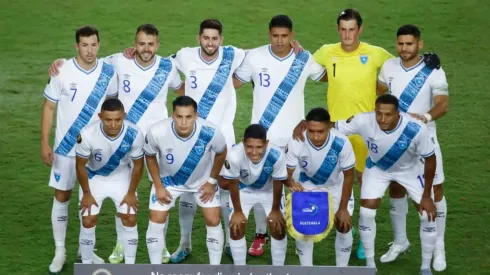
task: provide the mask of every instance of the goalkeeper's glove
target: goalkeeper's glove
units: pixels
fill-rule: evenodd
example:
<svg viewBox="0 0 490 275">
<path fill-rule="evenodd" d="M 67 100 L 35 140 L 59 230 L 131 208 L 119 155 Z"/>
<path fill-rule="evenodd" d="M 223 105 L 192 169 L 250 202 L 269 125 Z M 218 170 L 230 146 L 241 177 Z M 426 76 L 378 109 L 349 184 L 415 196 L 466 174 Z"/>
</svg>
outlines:
<svg viewBox="0 0 490 275">
<path fill-rule="evenodd" d="M 440 60 L 437 54 L 433 53 L 424 53 L 423 58 L 424 61 L 426 65 L 427 66 L 432 69 L 440 69 L 441 66 L 440 61 Z"/>
</svg>

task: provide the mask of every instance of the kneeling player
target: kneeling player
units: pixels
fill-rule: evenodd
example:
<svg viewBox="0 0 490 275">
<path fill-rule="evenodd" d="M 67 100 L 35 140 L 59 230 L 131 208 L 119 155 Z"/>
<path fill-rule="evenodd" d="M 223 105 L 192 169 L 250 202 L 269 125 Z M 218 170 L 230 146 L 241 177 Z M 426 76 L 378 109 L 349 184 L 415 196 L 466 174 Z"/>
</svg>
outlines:
<svg viewBox="0 0 490 275">
<path fill-rule="evenodd" d="M 363 175 L 363 184 L 361 190 L 361 204 L 359 226 L 360 235 L 364 248 L 368 267 L 375 267 L 374 254 L 374 247 L 376 232 L 376 224 L 375 219 L 376 211 L 380 205 L 381 198 L 392 181 L 396 181 L 404 187 L 408 192 L 420 214 L 420 234 L 422 249 L 422 259 L 421 274 L 431 274 L 430 264 L 437 236 L 435 220 L 436 216 L 436 208 L 431 196 L 436 167 L 436 157 L 434 153 L 435 148 L 426 125 L 422 122 L 405 113 L 399 112 L 398 100 L 394 95 L 386 94 L 377 98 L 375 105 L 375 112 L 363 113 L 350 118 L 345 121 L 337 121 L 336 128 L 347 135 L 358 134 L 366 141 L 369 150 L 366 165 L 366 169 Z"/>
<path fill-rule="evenodd" d="M 332 196 L 335 215 L 335 223 L 337 230 L 335 245 L 337 266 L 348 266 L 353 240 L 351 229 L 351 217 L 353 209 L 348 209 L 348 205 L 351 195 L 354 177 L 355 157 L 352 146 L 348 138 L 336 129 L 332 129 L 329 112 L 323 108 L 314 108 L 306 115 L 306 131 L 303 141 L 289 140 L 287 158 L 288 176 L 287 185 L 292 192 L 300 192 L 306 190 L 325 189 Z M 312 266 L 313 260 L 313 241 L 295 240 L 301 266 Z M 299 183 L 294 180 L 292 176 L 298 164 L 300 170 Z"/>
<path fill-rule="evenodd" d="M 267 219 L 272 238 L 271 248 L 273 265 L 284 265 L 287 246 L 287 238 L 285 232 L 285 223 L 282 200 L 283 192 L 283 181 L 287 179 L 286 158 L 281 149 L 268 143 L 266 129 L 258 124 L 252 124 L 246 128 L 242 142 L 232 148 L 228 155 L 223 176 L 228 181 L 224 184 L 229 188 L 231 202 L 233 207 L 230 216 L 230 245 L 235 265 L 245 265 L 247 250 L 245 236 L 247 219 L 250 211 L 255 205 L 261 205 L 268 214 Z"/>
<path fill-rule="evenodd" d="M 191 98 L 187 96 L 180 96 L 174 100 L 172 117 L 159 122 L 152 126 L 148 131 L 145 142 L 145 152 L 148 169 L 153 180 L 149 206 L 150 210 L 150 219 L 146 239 L 151 264 L 160 264 L 162 260 L 162 251 L 165 246 L 164 230 L 167 225 L 168 212 L 175 204 L 177 198 L 186 193 L 191 193 L 203 211 L 207 232 L 207 242 L 210 264 L 219 266 L 221 259 L 224 240 L 224 233 L 220 221 L 220 199 L 217 178 L 226 158 L 226 142 L 218 127 L 202 119 L 197 117 L 197 103 Z M 155 158 L 159 153 L 159 161 Z"/>
<path fill-rule="evenodd" d="M 111 198 L 121 216 L 124 230 L 123 234 L 125 257 L 125 264 L 134 264 L 135 260 L 138 241 L 138 235 L 136 221 L 136 214 L 138 207 L 136 190 L 142 176 L 144 163 L 143 158 L 143 152 L 144 138 L 142 132 L 133 124 L 125 120 L 126 115 L 122 103 L 116 98 L 110 98 L 103 103 L 101 112 L 99 116 L 101 120 L 90 124 L 79 133 L 76 150 L 76 170 L 80 188 L 79 194 L 82 219 L 82 227 L 80 237 L 81 254 L 83 263 L 92 263 L 95 240 L 95 230 L 97 222 L 97 217 L 104 199 Z M 132 160 L 133 168 L 131 169 L 129 165 Z"/>
</svg>

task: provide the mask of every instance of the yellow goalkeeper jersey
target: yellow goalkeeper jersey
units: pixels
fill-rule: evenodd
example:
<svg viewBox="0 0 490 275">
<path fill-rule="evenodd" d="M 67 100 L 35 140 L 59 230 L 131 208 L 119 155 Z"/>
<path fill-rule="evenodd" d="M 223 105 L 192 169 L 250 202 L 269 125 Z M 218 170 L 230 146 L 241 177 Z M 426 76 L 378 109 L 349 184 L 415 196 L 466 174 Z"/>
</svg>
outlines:
<svg viewBox="0 0 490 275">
<path fill-rule="evenodd" d="M 332 122 L 345 119 L 359 113 L 373 111 L 376 98 L 376 93 L 377 75 L 378 71 L 386 60 L 394 56 L 382 48 L 361 42 L 358 48 L 352 52 L 345 52 L 342 48 L 340 43 L 323 45 L 314 55 L 315 60 L 320 64 L 326 68 L 328 76 L 327 103 Z"/>
</svg>

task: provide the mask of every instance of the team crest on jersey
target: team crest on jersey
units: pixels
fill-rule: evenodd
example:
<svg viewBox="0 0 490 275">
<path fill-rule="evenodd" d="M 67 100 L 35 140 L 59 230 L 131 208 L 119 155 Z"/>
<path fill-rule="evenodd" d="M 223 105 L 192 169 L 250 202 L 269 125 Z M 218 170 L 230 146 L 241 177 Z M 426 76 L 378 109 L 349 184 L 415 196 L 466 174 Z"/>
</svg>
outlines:
<svg viewBox="0 0 490 275">
<path fill-rule="evenodd" d="M 424 77 L 420 76 L 421 77 L 416 77 L 414 80 L 415 83 L 417 88 L 418 88 L 422 87 L 425 82 L 425 81 Z"/>
<path fill-rule="evenodd" d="M 55 172 L 54 173 L 54 177 L 56 181 L 56 182 L 60 182 L 59 181 L 61 177 L 61 175 L 59 173 Z"/>
<path fill-rule="evenodd" d="M 77 142 L 79 145 L 82 141 L 82 138 L 80 134 L 77 136 Z"/>
<path fill-rule="evenodd" d="M 264 168 L 264 172 L 269 173 L 267 174 L 271 173 L 273 168 L 271 167 L 264 167 L 263 170 Z"/>
<path fill-rule="evenodd" d="M 205 147 L 206 146 L 196 146 L 195 148 L 196 152 L 200 155 L 203 154 Z"/>
<path fill-rule="evenodd" d="M 241 169 L 240 172 L 240 177 L 244 178 L 248 176 L 249 176 L 249 174 L 248 170 L 244 169 Z"/>
<path fill-rule="evenodd" d="M 334 164 L 337 163 L 338 158 L 337 157 L 336 155 L 331 155 L 327 156 L 327 158 L 329 161 L 330 162 Z"/>
<path fill-rule="evenodd" d="M 230 169 L 230 165 L 228 161 L 226 160 L 225 159 L 224 165 L 226 169 Z"/>
<path fill-rule="evenodd" d="M 131 146 L 128 144 L 124 143 L 121 145 L 121 149 L 124 151 L 126 151 L 126 152 L 130 150 Z"/>
<path fill-rule="evenodd" d="M 363 65 L 365 65 L 368 61 L 368 56 L 366 55 L 360 55 L 360 60 Z"/>
<path fill-rule="evenodd" d="M 408 145 L 408 142 L 404 140 L 400 140 L 398 143 L 398 146 L 402 149 L 406 149 Z"/>
</svg>

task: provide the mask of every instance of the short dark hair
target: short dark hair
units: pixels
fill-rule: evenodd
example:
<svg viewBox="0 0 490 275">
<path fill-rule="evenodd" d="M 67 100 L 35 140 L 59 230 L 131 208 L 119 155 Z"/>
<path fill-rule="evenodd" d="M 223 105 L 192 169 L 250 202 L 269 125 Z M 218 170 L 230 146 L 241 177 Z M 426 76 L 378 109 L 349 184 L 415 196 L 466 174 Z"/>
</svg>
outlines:
<svg viewBox="0 0 490 275">
<path fill-rule="evenodd" d="M 375 104 L 390 104 L 395 106 L 395 110 L 399 108 L 399 103 L 398 98 L 390 94 L 383 94 L 376 99 Z"/>
<path fill-rule="evenodd" d="M 265 142 L 267 139 L 267 132 L 265 128 L 262 125 L 258 124 L 251 124 L 245 129 L 244 134 L 244 138 L 242 139 L 246 140 L 250 138 L 263 140 Z"/>
<path fill-rule="evenodd" d="M 78 44 L 80 41 L 80 37 L 89 37 L 93 35 L 96 35 L 98 43 L 100 41 L 99 38 L 99 33 L 97 29 L 93 26 L 86 25 L 81 27 L 76 30 L 76 43 Z"/>
<path fill-rule="evenodd" d="M 306 121 L 325 122 L 325 123 L 330 122 L 330 115 L 326 109 L 321 107 L 320 107 L 310 110 L 306 116 Z"/>
<path fill-rule="evenodd" d="M 269 24 L 269 30 L 270 30 L 275 27 L 283 27 L 288 28 L 291 32 L 293 29 L 293 24 L 291 19 L 286 15 L 277 15 L 272 18 Z"/>
<path fill-rule="evenodd" d="M 223 28 L 223 27 L 220 21 L 216 19 L 207 19 L 203 21 L 202 21 L 200 25 L 199 34 L 200 35 L 203 33 L 204 29 L 214 29 L 218 31 L 221 36 Z"/>
<path fill-rule="evenodd" d="M 117 98 L 113 97 L 114 98 L 109 98 L 104 101 L 101 107 L 101 110 L 102 112 L 107 111 L 124 111 L 124 106 L 121 101 Z"/>
<path fill-rule="evenodd" d="M 176 109 L 176 107 L 185 107 L 192 106 L 196 112 L 197 110 L 197 104 L 195 100 L 188 96 L 179 96 L 174 100 L 172 104 L 173 106 L 173 111 L 177 110 Z"/>
<path fill-rule="evenodd" d="M 349 8 L 342 11 L 337 18 L 337 25 L 339 25 L 341 20 L 348 21 L 354 19 L 355 19 L 359 28 L 361 27 L 362 23 L 362 18 L 358 10 L 351 8 Z"/>
<path fill-rule="evenodd" d="M 411 35 L 418 39 L 421 37 L 421 33 L 420 29 L 416 26 L 414 25 L 408 24 L 400 27 L 397 32 L 397 37 L 401 35 Z"/>
<path fill-rule="evenodd" d="M 148 35 L 152 35 L 157 36 L 159 35 L 159 32 L 156 26 L 148 23 L 149 24 L 144 24 L 139 26 L 136 31 L 136 35 L 140 32 L 142 32 Z"/>
</svg>

